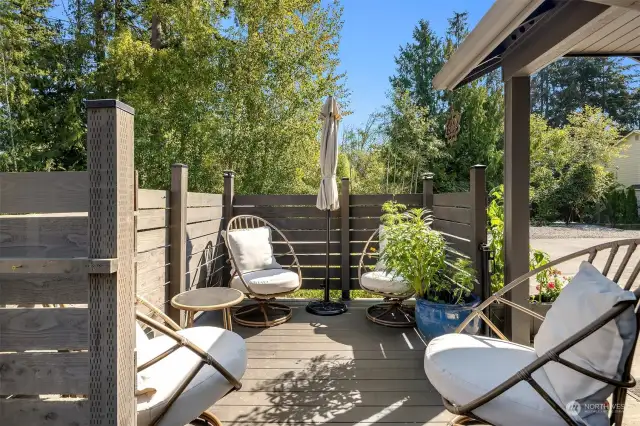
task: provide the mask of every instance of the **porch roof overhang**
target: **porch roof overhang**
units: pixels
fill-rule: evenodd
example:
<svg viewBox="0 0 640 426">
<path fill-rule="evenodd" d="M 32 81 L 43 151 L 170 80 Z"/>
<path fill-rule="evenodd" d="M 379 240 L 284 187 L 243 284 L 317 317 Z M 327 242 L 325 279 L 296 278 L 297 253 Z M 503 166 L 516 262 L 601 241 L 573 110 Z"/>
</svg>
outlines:
<svg viewBox="0 0 640 426">
<path fill-rule="evenodd" d="M 501 67 L 505 80 L 515 76 L 531 75 L 560 57 L 581 56 L 624 56 L 640 59 L 640 0 L 497 0 L 453 54 L 433 80 L 434 87 L 439 90 L 454 89 Z"/>
</svg>

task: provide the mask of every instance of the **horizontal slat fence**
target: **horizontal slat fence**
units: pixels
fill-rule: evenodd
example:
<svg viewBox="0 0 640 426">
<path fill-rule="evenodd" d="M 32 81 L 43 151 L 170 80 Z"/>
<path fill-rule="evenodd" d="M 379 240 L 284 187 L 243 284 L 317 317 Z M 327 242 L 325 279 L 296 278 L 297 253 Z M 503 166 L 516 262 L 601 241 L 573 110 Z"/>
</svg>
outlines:
<svg viewBox="0 0 640 426">
<path fill-rule="evenodd" d="M 85 172 L 0 173 L 0 425 L 54 425 L 89 424 L 91 406 L 102 413 L 92 424 L 115 424 L 118 418 L 129 425 L 135 423 L 133 333 L 133 270 L 134 258 L 133 111 L 127 106 L 116 101 L 87 102 L 87 149 L 89 170 Z M 118 398 L 123 393 L 130 393 L 132 398 Z"/>
<path fill-rule="evenodd" d="M 377 194 L 365 195 L 349 193 L 349 179 L 343 179 L 340 203 L 340 209 L 330 212 L 330 229 L 329 278 L 331 288 L 344 290 L 342 295 L 347 297 L 349 290 L 360 288 L 358 280 L 358 264 L 367 241 L 380 225 L 383 205 L 386 201 L 394 200 L 410 208 L 423 207 L 431 210 L 434 218 L 433 228 L 441 232 L 447 243 L 448 256 L 451 261 L 461 256 L 476 261 L 479 246 L 486 241 L 486 189 L 477 182 L 480 177 L 484 183 L 484 166 L 475 166 L 471 170 L 471 190 L 467 192 L 434 194 L 431 174 L 423 176 L 423 194 Z M 254 215 L 264 218 L 281 231 L 292 245 L 300 262 L 303 281 L 302 288 L 315 289 L 322 287 L 325 274 L 326 213 L 316 208 L 316 195 L 239 195 L 225 193 L 225 199 L 233 200 L 231 215 Z M 378 244 L 377 236 L 369 246 L 376 251 L 364 256 L 364 265 L 373 266 L 377 260 Z M 282 254 L 288 249 L 278 234 L 273 234 L 275 254 Z M 233 173 L 225 173 L 226 188 L 233 188 Z M 294 258 L 290 255 L 277 258 L 282 265 L 289 265 Z"/>
</svg>

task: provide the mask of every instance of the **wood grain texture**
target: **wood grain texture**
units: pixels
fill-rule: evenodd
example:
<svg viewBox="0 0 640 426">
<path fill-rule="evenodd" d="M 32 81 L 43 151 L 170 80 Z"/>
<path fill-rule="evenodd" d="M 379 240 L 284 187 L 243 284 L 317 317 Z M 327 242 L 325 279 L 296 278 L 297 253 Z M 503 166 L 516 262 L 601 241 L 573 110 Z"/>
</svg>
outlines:
<svg viewBox="0 0 640 426">
<path fill-rule="evenodd" d="M 326 230 L 299 230 L 279 229 L 290 242 L 322 242 L 326 241 Z M 340 241 L 341 231 L 337 230 L 330 230 L 330 240 L 336 242 Z M 282 237 L 276 233 L 272 233 L 272 241 L 284 241 Z"/>
<path fill-rule="evenodd" d="M 165 265 L 169 264 L 169 255 L 168 251 L 166 247 L 159 248 L 142 253 L 137 254 L 136 258 L 137 264 L 137 273 L 140 275 Z"/>
<path fill-rule="evenodd" d="M 469 208 L 471 204 L 471 200 L 470 196 L 468 192 L 458 192 L 456 193 L 450 193 L 434 194 L 434 206 L 455 207 L 465 207 Z"/>
<path fill-rule="evenodd" d="M 200 253 L 206 250 L 212 250 L 216 253 L 220 252 L 224 247 L 224 243 L 220 233 L 215 233 L 204 236 L 190 239 L 188 235 L 186 244 L 187 250 L 187 256 L 192 256 Z"/>
<path fill-rule="evenodd" d="M 214 206 L 212 207 L 191 207 L 187 209 L 187 223 L 191 223 L 207 221 L 222 219 L 223 215 L 223 206 Z"/>
<path fill-rule="evenodd" d="M 268 220 L 272 225 L 284 232 L 284 230 L 326 230 L 326 218 L 273 218 Z M 336 230 L 340 229 L 340 218 L 331 218 L 330 223 L 331 229 Z"/>
<path fill-rule="evenodd" d="M 87 212 L 89 207 L 89 182 L 87 172 L 24 172 L 22 173 L 0 173 L 0 194 L 2 194 L 2 201 L 0 205 L 0 214 L 47 213 L 76 212 Z"/>
<path fill-rule="evenodd" d="M 186 225 L 186 238 L 190 239 L 194 239 L 200 237 L 218 233 L 221 229 L 222 223 L 222 219 L 215 219 L 215 220 L 203 222 L 194 223 Z"/>
<path fill-rule="evenodd" d="M 80 213 L 66 216 L 58 215 L 0 216 L 0 257 L 62 258 L 69 257 L 87 257 L 87 247 L 88 221 L 86 213 Z M 5 204 L 3 195 L 3 200 L 1 204 Z"/>
<path fill-rule="evenodd" d="M 19 425 L 76 426 L 80 426 L 89 424 L 89 403 L 87 399 L 69 400 L 41 400 L 33 398 L 25 399 L 20 398 L 18 399 L 0 399 L 0 424 L 10 426 Z"/>
<path fill-rule="evenodd" d="M 453 222 L 457 222 L 465 224 L 471 224 L 471 212 L 469 208 L 457 207 L 452 207 L 434 206 L 433 211 L 434 217 L 437 219 L 445 220 Z"/>
<path fill-rule="evenodd" d="M 465 239 L 471 239 L 471 226 L 466 224 L 439 219 L 435 219 L 432 225 L 433 229 L 458 237 Z"/>
<path fill-rule="evenodd" d="M 187 207 L 199 207 L 222 206 L 223 204 L 223 195 L 221 194 L 200 193 L 196 192 L 187 192 Z"/>
<path fill-rule="evenodd" d="M 164 190 L 138 189 L 138 209 L 162 209 L 169 208 L 169 191 Z"/>
<path fill-rule="evenodd" d="M 317 195 L 235 195 L 234 200 L 234 208 L 237 206 L 276 206 L 280 205 L 293 206 L 315 206 L 317 197 Z"/>
<path fill-rule="evenodd" d="M 170 210 L 166 209 L 149 209 L 145 210 L 139 210 L 137 214 L 138 214 L 137 230 L 140 231 L 159 228 L 164 228 L 169 226 L 169 214 Z"/>
<path fill-rule="evenodd" d="M 447 246 L 452 249 L 464 254 L 470 257 L 472 252 L 470 241 L 467 239 L 460 238 L 454 235 L 442 233 L 442 235 L 447 243 Z"/>
<path fill-rule="evenodd" d="M 0 354 L 0 393 L 5 395 L 14 394 L 30 395 L 47 394 L 77 394 L 86 395 L 89 391 L 88 385 L 89 381 L 88 365 L 89 361 L 88 352 L 48 353 L 39 353 L 31 352 L 27 353 Z"/>
<path fill-rule="evenodd" d="M 296 254 L 321 254 L 325 253 L 326 247 L 325 243 L 321 241 L 315 242 L 301 242 L 293 241 L 291 244 Z M 289 250 L 285 243 L 279 242 L 274 242 L 273 245 L 275 253 L 285 253 Z M 340 254 L 340 246 L 341 246 L 339 242 L 331 242 L 329 246 L 330 253 Z"/>
<path fill-rule="evenodd" d="M 157 268 L 144 273 L 138 272 L 137 279 L 137 292 L 144 297 L 158 289 L 165 287 L 170 280 L 169 275 L 169 266 L 162 266 L 164 267 Z"/>
<path fill-rule="evenodd" d="M 422 207 L 422 194 L 372 194 L 368 195 L 350 195 L 350 206 L 369 205 L 380 206 L 386 202 L 393 200 L 408 206 L 418 207 Z"/>
<path fill-rule="evenodd" d="M 2 338 L 2 351 L 40 350 L 61 349 L 79 350 L 88 348 L 88 310 L 84 308 L 2 308 L 0 312 L 0 334 Z"/>
<path fill-rule="evenodd" d="M 162 247 L 166 247 L 170 245 L 169 232 L 168 228 L 161 228 L 157 229 L 142 231 L 137 232 L 137 252 L 139 253 L 144 252 Z"/>
<path fill-rule="evenodd" d="M 245 214 L 250 215 L 255 215 L 269 220 L 272 218 L 326 218 L 326 212 L 318 209 L 314 206 L 234 206 L 234 214 L 237 215 Z M 340 217 L 340 210 L 330 212 L 330 216 L 335 218 Z"/>
<path fill-rule="evenodd" d="M 88 300 L 88 273 L 58 275 L 30 273 L 31 274 L 8 274 L 0 274 L 0 304 L 86 304 Z"/>
</svg>

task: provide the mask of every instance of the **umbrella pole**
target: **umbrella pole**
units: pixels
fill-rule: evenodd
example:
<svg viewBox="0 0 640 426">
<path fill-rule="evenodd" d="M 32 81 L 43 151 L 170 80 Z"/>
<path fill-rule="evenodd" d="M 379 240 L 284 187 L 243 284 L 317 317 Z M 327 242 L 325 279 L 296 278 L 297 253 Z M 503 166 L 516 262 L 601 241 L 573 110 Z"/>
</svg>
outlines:
<svg viewBox="0 0 640 426">
<path fill-rule="evenodd" d="M 329 279 L 330 247 L 330 210 L 326 210 L 326 243 L 325 256 L 326 260 L 325 265 L 325 279 L 324 298 L 324 302 L 330 302 L 330 283 Z"/>
<path fill-rule="evenodd" d="M 324 294 L 322 300 L 311 301 L 306 307 L 307 311 L 312 314 L 322 316 L 330 316 L 342 314 L 348 310 L 346 304 L 340 301 L 330 301 L 330 282 L 329 278 L 330 256 L 330 210 L 326 210 L 326 242 L 325 254 L 326 258 L 325 269 Z"/>
</svg>

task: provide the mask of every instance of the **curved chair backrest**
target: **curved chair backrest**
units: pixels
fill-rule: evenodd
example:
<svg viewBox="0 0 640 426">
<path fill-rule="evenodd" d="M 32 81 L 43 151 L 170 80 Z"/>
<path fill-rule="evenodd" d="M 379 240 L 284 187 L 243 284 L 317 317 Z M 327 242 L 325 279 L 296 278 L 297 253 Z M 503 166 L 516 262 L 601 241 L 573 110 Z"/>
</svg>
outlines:
<svg viewBox="0 0 640 426">
<path fill-rule="evenodd" d="M 252 229 L 267 227 L 271 229 L 272 238 L 275 232 L 286 246 L 288 250 L 284 253 L 273 254 L 275 258 L 286 256 L 291 256 L 292 260 L 290 264 L 281 266 L 286 269 L 294 269 L 298 275 L 299 281 L 298 287 L 285 293 L 275 294 L 270 294 L 269 297 L 272 298 L 292 293 L 300 288 L 302 283 L 302 278 L 300 265 L 299 261 L 291 244 L 284 234 L 276 227 L 265 219 L 252 215 L 239 215 L 232 218 L 227 226 L 224 238 L 225 245 L 229 254 L 229 260 L 233 268 L 234 274 L 231 278 L 237 275 L 248 292 L 251 297 L 259 297 L 261 296 L 252 291 L 250 287 L 246 282 L 241 271 L 239 270 L 232 247 L 229 243 L 229 233 L 235 230 Z"/>
<path fill-rule="evenodd" d="M 474 318 L 479 317 L 503 340 L 508 340 L 483 312 L 490 305 L 496 302 L 502 303 L 540 320 L 544 320 L 543 316 L 505 298 L 505 294 L 517 286 L 527 282 L 541 272 L 570 260 L 579 258 L 588 255 L 587 261 L 592 264 L 600 252 L 610 250 L 605 262 L 600 271 L 606 277 L 612 270 L 612 266 L 619 260 L 619 264 L 611 278 L 616 284 L 628 272 L 623 289 L 631 290 L 636 279 L 640 273 L 640 260 L 629 262 L 640 242 L 640 238 L 608 242 L 584 249 L 552 261 L 521 276 L 506 285 L 481 304 L 461 323 L 455 332 L 460 333 Z M 634 386 L 635 382 L 631 375 L 631 369 L 640 326 L 640 287 L 633 290 L 637 300 L 633 304 L 635 309 L 636 319 L 639 325 L 636 335 L 635 343 L 627 360 L 621 380 L 617 381 L 598 379 L 615 386 L 613 401 L 613 407 L 624 407 L 627 389 Z M 615 306 L 599 318 L 594 318 L 593 322 L 554 349 L 558 355 L 583 340 L 629 308 L 631 302 Z M 471 412 L 483 403 L 480 399 L 488 401 L 503 392 L 512 385 L 507 381 L 477 400 L 464 406 L 455 407 L 445 400 L 445 407 L 450 411 L 459 414 Z M 621 425 L 624 408 L 618 408 L 611 411 L 611 424 Z M 550 359 L 538 358 L 541 366 L 552 358 L 544 356 Z M 597 379 L 592 373 L 581 372 Z M 554 405 L 554 410 L 563 415 Z M 533 371 L 523 371 L 528 374 Z"/>
</svg>

